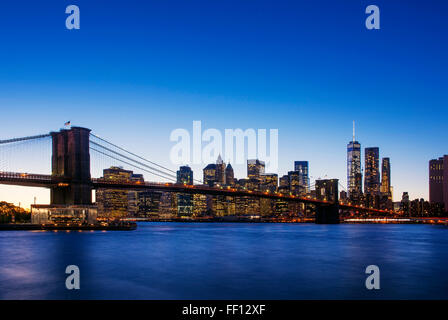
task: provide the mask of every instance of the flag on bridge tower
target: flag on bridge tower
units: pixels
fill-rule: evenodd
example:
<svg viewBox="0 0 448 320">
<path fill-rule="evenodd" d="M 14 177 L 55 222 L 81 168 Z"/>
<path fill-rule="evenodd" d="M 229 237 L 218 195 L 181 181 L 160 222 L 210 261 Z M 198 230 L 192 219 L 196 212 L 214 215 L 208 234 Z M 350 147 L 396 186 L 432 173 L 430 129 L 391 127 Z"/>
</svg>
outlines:
<svg viewBox="0 0 448 320">
<path fill-rule="evenodd" d="M 72 124 L 70 123 L 72 122 L 69 121 L 65 122 L 64 126 L 67 127 L 68 127 Z"/>
</svg>

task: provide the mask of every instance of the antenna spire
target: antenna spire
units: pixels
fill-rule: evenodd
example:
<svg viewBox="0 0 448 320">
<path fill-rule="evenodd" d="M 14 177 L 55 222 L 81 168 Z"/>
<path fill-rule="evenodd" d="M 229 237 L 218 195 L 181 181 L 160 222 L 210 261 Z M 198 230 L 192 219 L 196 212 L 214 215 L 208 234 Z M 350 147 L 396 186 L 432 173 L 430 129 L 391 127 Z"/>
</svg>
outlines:
<svg viewBox="0 0 448 320">
<path fill-rule="evenodd" d="M 355 122 L 353 119 L 353 142 L 355 142 Z"/>
</svg>

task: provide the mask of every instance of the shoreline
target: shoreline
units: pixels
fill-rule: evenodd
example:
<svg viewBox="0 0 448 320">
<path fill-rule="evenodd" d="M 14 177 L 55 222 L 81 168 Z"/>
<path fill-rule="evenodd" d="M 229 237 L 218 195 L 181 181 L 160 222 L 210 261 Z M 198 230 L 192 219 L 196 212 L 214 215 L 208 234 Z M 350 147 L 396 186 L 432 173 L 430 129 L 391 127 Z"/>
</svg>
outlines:
<svg viewBox="0 0 448 320">
<path fill-rule="evenodd" d="M 65 225 L 48 224 L 14 223 L 0 224 L 0 231 L 132 231 L 137 229 L 137 222 L 143 222 L 148 223 L 155 222 L 200 223 L 269 223 L 305 224 L 315 223 L 314 219 L 310 218 L 306 218 L 290 220 L 258 219 L 227 219 L 223 218 L 193 219 L 131 219 L 129 218 L 118 224 L 106 224 L 102 223 L 93 225 L 63 224 Z M 347 218 L 342 220 L 337 224 L 418 224 L 439 225 L 448 226 L 448 218 L 370 218 L 360 219 Z"/>
<path fill-rule="evenodd" d="M 134 223 L 128 223 L 107 225 L 103 224 L 87 225 L 73 225 L 65 224 L 67 225 L 44 224 L 33 224 L 29 223 L 15 224 L 0 224 L 0 231 L 131 231 L 136 230 L 138 224 Z"/>
</svg>

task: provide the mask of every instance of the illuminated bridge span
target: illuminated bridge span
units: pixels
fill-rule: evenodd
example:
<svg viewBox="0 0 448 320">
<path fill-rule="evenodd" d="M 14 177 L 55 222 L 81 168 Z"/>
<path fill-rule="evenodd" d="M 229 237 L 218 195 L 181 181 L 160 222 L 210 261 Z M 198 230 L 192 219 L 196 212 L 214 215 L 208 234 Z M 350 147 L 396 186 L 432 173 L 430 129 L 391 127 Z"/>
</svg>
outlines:
<svg viewBox="0 0 448 320">
<path fill-rule="evenodd" d="M 129 189 L 136 190 L 140 189 L 195 194 L 238 197 L 248 197 L 263 198 L 308 204 L 313 205 L 316 209 L 316 219 L 325 222 L 338 217 L 340 210 L 382 214 L 389 211 L 375 209 L 352 205 L 340 202 L 332 202 L 276 192 L 267 192 L 254 191 L 230 187 L 211 187 L 199 184 L 189 185 L 173 183 L 176 179 L 175 171 L 153 162 L 131 152 L 91 133 L 89 129 L 78 127 L 69 128 L 47 134 L 6 140 L 0 140 L 0 154 L 4 156 L 3 145 L 12 145 L 29 141 L 51 138 L 51 174 L 37 174 L 25 172 L 12 172 L 4 168 L 6 163 L 0 157 L 0 184 L 50 188 L 51 192 L 51 205 L 87 205 L 92 204 L 92 189 Z M 110 181 L 104 178 L 91 178 L 91 151 L 97 155 L 116 161 L 171 182 L 161 183 L 137 181 Z"/>
</svg>

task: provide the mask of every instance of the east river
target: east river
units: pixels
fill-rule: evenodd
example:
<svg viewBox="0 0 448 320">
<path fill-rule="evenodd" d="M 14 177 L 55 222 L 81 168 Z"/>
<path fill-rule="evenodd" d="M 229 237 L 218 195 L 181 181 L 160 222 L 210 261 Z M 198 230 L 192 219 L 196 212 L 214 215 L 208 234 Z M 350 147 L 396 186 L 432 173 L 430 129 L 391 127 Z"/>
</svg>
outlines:
<svg viewBox="0 0 448 320">
<path fill-rule="evenodd" d="M 265 223 L 157 223 L 141 222 L 136 231 L 6 231 L 0 232 L 0 299 L 7 299 L 448 299 L 448 227 L 432 225 L 356 224 L 329 225 Z M 77 265 L 80 271 L 80 290 L 67 290 L 65 284 L 66 276 L 65 270 L 68 265 Z M 365 272 L 367 265 L 377 265 L 380 271 L 380 290 L 366 290 L 365 281 L 368 276 Z"/>
</svg>

